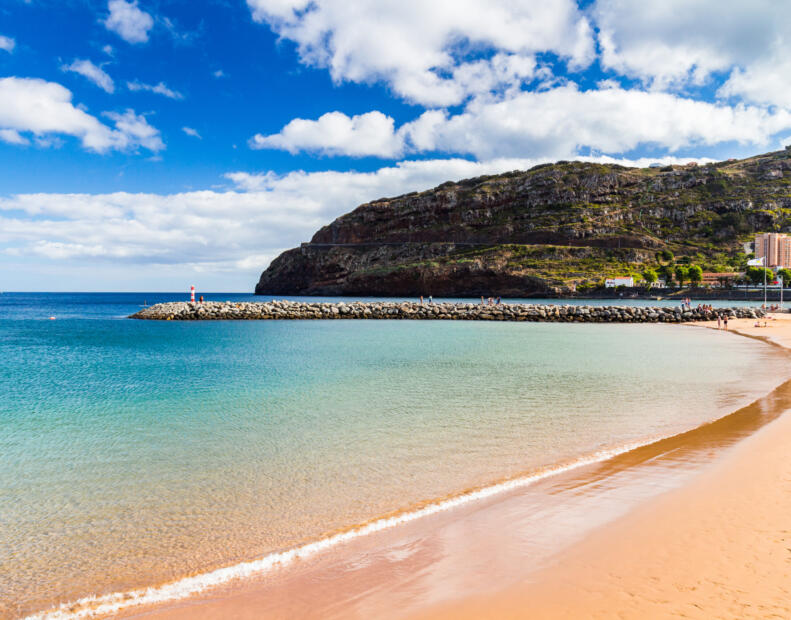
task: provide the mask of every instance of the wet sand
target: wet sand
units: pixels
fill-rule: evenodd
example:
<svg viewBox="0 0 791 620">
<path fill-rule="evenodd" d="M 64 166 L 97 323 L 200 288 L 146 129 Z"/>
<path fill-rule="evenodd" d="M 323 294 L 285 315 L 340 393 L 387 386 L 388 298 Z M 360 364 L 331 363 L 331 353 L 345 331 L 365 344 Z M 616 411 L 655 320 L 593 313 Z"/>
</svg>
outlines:
<svg viewBox="0 0 791 620">
<path fill-rule="evenodd" d="M 551 566 L 533 576 L 532 580 L 490 597 L 478 596 L 418 613 L 415 618 L 707 618 L 791 618 L 791 468 L 791 416 L 783 415 L 735 446 L 731 453 L 686 485 L 646 503 L 554 558 Z M 730 321 L 730 328 L 746 335 L 766 339 L 791 349 L 791 316 L 776 315 L 766 328 L 754 328 L 754 321 Z"/>
<path fill-rule="evenodd" d="M 362 538 L 258 579 L 232 585 L 201 596 L 151 609 L 130 610 L 124 617 L 171 618 L 647 618 L 675 616 L 697 618 L 791 617 L 791 527 L 787 526 L 791 505 L 791 459 L 786 458 L 791 437 L 791 417 L 781 414 L 791 407 L 791 382 L 786 382 L 765 398 L 721 420 L 686 433 L 519 489 Z M 731 329 L 791 348 L 791 317 L 769 321 L 771 327 L 755 329 L 751 320 L 731 321 Z"/>
</svg>

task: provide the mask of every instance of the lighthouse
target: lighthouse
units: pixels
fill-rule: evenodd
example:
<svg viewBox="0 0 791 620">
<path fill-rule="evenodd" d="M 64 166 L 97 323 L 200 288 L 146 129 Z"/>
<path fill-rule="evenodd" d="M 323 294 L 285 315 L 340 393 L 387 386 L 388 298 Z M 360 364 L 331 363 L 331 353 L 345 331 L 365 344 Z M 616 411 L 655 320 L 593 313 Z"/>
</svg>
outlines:
<svg viewBox="0 0 791 620">
<path fill-rule="evenodd" d="M 190 288 L 190 302 L 193 303 L 195 302 L 195 289 L 194 285 L 191 285 Z"/>
</svg>

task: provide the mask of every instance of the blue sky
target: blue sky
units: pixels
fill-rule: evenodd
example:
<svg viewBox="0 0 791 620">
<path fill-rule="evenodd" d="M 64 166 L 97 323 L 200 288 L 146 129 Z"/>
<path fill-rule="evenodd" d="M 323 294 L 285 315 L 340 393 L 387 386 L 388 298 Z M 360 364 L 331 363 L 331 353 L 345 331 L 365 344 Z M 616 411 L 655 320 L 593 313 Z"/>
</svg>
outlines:
<svg viewBox="0 0 791 620">
<path fill-rule="evenodd" d="M 317 228 L 366 200 L 435 186 L 446 180 L 527 167 L 549 160 L 579 158 L 635 164 L 740 157 L 780 147 L 791 133 L 791 7 L 769 0 L 746 3 L 733 0 L 669 0 L 651 5 L 635 0 L 464 0 L 425 2 L 414 0 L 202 0 L 5 0 L 0 7 L 0 290 L 183 290 L 193 283 L 201 290 L 251 291 L 260 271 L 281 251 L 308 239 Z"/>
</svg>

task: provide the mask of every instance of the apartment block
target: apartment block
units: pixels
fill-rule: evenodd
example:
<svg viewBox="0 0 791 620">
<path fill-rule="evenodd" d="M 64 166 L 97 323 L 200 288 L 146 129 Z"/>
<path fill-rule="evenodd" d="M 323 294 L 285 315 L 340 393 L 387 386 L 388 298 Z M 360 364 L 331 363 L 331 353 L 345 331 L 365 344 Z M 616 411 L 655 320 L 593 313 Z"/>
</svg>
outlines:
<svg viewBox="0 0 791 620">
<path fill-rule="evenodd" d="M 755 241 L 755 258 L 765 258 L 765 266 L 770 267 L 779 267 L 777 266 L 791 267 L 791 239 L 786 234 L 778 233 L 767 233 L 757 235 Z"/>
</svg>

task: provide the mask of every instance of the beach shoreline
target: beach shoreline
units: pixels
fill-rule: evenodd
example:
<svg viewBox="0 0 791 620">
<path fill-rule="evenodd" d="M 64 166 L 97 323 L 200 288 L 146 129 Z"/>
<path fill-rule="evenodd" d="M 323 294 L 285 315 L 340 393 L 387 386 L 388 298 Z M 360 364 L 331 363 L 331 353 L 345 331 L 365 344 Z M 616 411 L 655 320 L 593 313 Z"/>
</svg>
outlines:
<svg viewBox="0 0 791 620">
<path fill-rule="evenodd" d="M 418 619 L 525 618 L 669 618 L 746 618 L 791 617 L 791 537 L 786 517 L 791 507 L 791 466 L 787 458 L 787 446 L 791 436 L 791 416 L 782 414 L 734 446 L 732 452 L 685 485 L 642 504 L 557 556 L 551 565 L 533 576 L 532 580 L 507 589 L 493 596 L 474 596 L 451 604 L 436 606 L 409 617 Z M 747 320 L 731 321 L 732 332 L 759 339 L 791 350 L 791 316 L 777 314 L 762 328 Z M 788 408 L 791 404 L 787 399 L 780 406 Z M 716 329 L 716 323 L 701 326 Z"/>
<path fill-rule="evenodd" d="M 70 604 L 42 613 L 41 617 L 134 617 L 315 617 L 422 617 L 457 613 L 451 607 L 487 597 L 498 598 L 485 604 L 496 606 L 501 596 L 513 596 L 525 583 L 540 579 L 567 550 L 576 547 L 618 519 L 625 518 L 665 490 L 681 488 L 738 442 L 756 432 L 785 409 L 777 404 L 786 397 L 791 408 L 791 381 L 753 402 L 770 385 L 762 382 L 760 391 L 754 388 L 748 401 L 743 393 L 736 411 L 727 407 L 712 421 L 660 440 L 647 438 L 634 444 L 617 446 L 548 468 L 437 500 L 373 520 L 366 526 L 350 528 L 312 543 L 253 561 L 197 575 L 151 589 L 122 592 Z M 742 334 L 776 345 L 766 360 L 787 358 L 782 344 L 769 336 L 779 330 L 760 328 Z M 783 361 L 777 368 L 779 377 L 787 367 Z M 704 323 L 672 328 L 686 330 Z"/>
<path fill-rule="evenodd" d="M 749 447 L 782 426 L 784 436 L 791 435 L 791 425 L 781 414 L 791 403 L 791 381 L 751 406 L 756 423 L 747 429 L 723 428 L 721 443 L 701 446 L 702 453 L 681 462 L 683 467 L 668 466 L 668 472 L 652 473 L 656 483 L 670 488 L 646 499 L 627 492 L 619 515 L 596 524 L 580 539 L 532 570 L 509 570 L 508 566 L 491 567 L 492 576 L 498 575 L 501 583 L 475 587 L 476 580 L 486 580 L 490 567 L 478 560 L 473 572 L 462 567 L 459 560 L 470 555 L 470 547 L 483 554 L 509 546 L 508 536 L 493 538 L 481 532 L 493 525 L 507 528 L 510 522 L 503 517 L 520 501 L 518 491 L 510 492 L 400 528 L 370 540 L 360 539 L 286 572 L 229 585 L 179 601 L 166 602 L 154 607 L 131 608 L 121 613 L 121 617 L 191 618 L 240 617 L 361 617 L 468 618 L 493 617 L 633 617 L 647 613 L 650 618 L 679 612 L 674 603 L 696 605 L 668 597 L 660 606 L 639 589 L 655 587 L 654 577 L 643 583 L 637 576 L 642 560 L 630 568 L 636 594 L 623 601 L 621 581 L 608 598 L 607 584 L 585 584 L 584 578 L 593 559 L 601 563 L 599 574 L 611 575 L 610 567 L 628 565 L 624 558 L 608 560 L 608 553 L 644 558 L 638 547 L 653 544 L 652 530 L 663 524 L 650 522 L 656 505 L 671 504 L 671 511 L 680 511 L 673 498 L 687 496 L 693 488 L 695 496 L 707 496 L 707 488 L 718 489 L 723 475 L 736 459 L 757 460 L 756 450 Z M 591 464 L 535 487 L 550 498 L 558 487 L 589 484 L 592 472 L 600 482 L 617 470 L 633 476 L 643 463 L 659 462 L 691 443 L 683 435 L 704 434 L 697 429 L 663 441 L 615 457 L 604 464 Z M 417 592 L 391 585 L 404 578 L 404 570 L 422 571 L 434 579 L 469 581 L 468 594 L 433 603 L 430 595 L 418 606 L 393 607 L 392 603 L 403 603 Z M 732 321 L 731 328 L 741 335 L 759 338 L 783 348 L 791 347 L 791 322 L 782 317 L 770 321 L 771 328 L 754 328 L 750 320 Z M 746 617 L 743 605 L 736 614 L 731 608 L 704 606 L 697 617 Z M 473 529 L 480 541 L 448 544 L 449 532 Z M 626 527 L 642 532 L 645 541 L 635 539 L 625 551 L 617 542 Z M 432 542 L 447 545 L 440 554 L 426 550 Z M 735 413 L 712 424 L 728 427 Z M 671 576 L 675 567 L 690 570 L 683 561 L 679 566 L 663 566 Z M 364 569 L 348 566 L 363 557 Z M 774 410 L 775 420 L 766 419 L 767 407 Z M 392 555 L 405 554 L 405 559 L 392 561 Z M 365 581 L 361 588 L 351 582 L 355 579 Z M 772 588 L 762 588 L 761 597 Z M 776 453 L 760 449 L 764 455 Z M 786 592 L 778 583 L 778 592 Z M 591 471 L 598 467 L 605 473 Z"/>
</svg>

